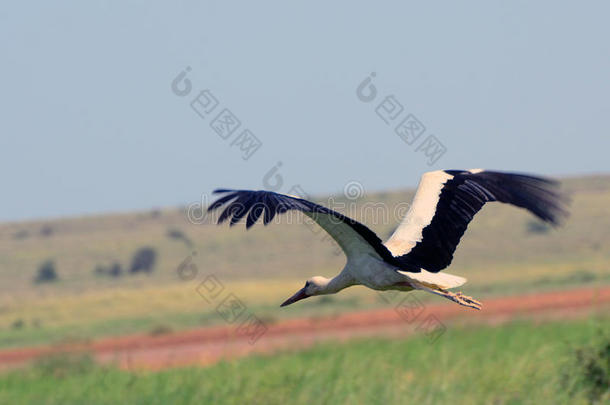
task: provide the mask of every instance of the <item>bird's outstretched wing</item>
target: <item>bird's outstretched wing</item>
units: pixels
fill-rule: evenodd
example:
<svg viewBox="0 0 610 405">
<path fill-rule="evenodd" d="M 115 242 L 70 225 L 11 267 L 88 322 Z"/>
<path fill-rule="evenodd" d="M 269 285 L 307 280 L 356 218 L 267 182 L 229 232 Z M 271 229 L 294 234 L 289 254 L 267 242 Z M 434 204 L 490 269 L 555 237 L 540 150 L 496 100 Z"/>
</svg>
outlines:
<svg viewBox="0 0 610 405">
<path fill-rule="evenodd" d="M 295 197 L 267 191 L 236 190 L 218 189 L 213 193 L 225 194 L 208 207 L 208 213 L 226 204 L 218 219 L 219 225 L 230 218 L 230 226 L 234 225 L 247 216 L 246 227 L 250 228 L 262 215 L 265 226 L 278 214 L 282 214 L 290 210 L 300 211 L 311 218 L 325 230 L 340 246 L 348 258 L 354 255 L 363 254 L 373 254 L 386 261 L 393 262 L 393 256 L 383 244 L 381 240 L 374 232 L 364 225 L 335 211 L 309 201 Z"/>
<path fill-rule="evenodd" d="M 437 272 L 449 266 L 456 248 L 470 221 L 486 202 L 498 201 L 526 209 L 543 221 L 556 225 L 567 213 L 565 208 L 566 198 L 558 191 L 558 183 L 552 180 L 521 174 L 497 172 L 476 169 L 467 171 L 451 170 L 428 172 L 423 175 L 411 206 L 402 222 L 385 244 L 401 266 L 415 265 L 431 272 Z"/>
</svg>

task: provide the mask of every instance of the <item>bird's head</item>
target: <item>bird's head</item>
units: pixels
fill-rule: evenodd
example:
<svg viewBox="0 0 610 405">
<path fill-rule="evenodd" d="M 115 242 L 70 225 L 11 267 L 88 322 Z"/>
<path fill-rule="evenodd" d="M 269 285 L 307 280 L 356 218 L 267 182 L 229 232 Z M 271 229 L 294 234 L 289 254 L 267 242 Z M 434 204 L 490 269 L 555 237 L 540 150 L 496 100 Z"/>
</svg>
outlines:
<svg viewBox="0 0 610 405">
<path fill-rule="evenodd" d="M 280 305 L 282 307 L 286 306 L 303 299 L 313 296 L 326 294 L 327 293 L 326 289 L 328 285 L 329 280 L 325 278 L 320 276 L 316 276 L 311 278 L 307 280 L 303 288 L 298 291 L 292 296 Z"/>
</svg>

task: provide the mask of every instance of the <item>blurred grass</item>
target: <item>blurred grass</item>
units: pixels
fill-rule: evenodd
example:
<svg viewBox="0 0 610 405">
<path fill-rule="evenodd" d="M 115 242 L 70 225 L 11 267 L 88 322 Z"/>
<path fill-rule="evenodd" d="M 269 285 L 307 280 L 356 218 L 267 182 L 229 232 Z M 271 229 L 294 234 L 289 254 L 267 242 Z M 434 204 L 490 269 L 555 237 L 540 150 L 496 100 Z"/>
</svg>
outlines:
<svg viewBox="0 0 610 405">
<path fill-rule="evenodd" d="M 255 356 L 217 364 L 208 368 L 195 367 L 158 372 L 126 371 L 96 365 L 85 355 L 44 359 L 28 369 L 0 374 L 0 403 L 41 404 L 112 404 L 119 403 L 142 404 L 197 404 L 201 403 L 248 404 L 355 404 L 402 404 L 406 403 L 429 404 L 447 403 L 462 404 L 588 404 L 590 392 L 583 380 L 583 373 L 574 361 L 577 351 L 599 343 L 608 343 L 599 339 L 600 333 L 607 341 L 610 330 L 610 321 L 607 316 L 596 319 L 543 324 L 516 322 L 499 327 L 451 327 L 433 344 L 422 335 L 403 340 L 372 339 L 351 341 L 345 344 L 325 343 L 307 350 L 286 352 L 270 356 Z M 610 400 L 610 392 L 602 387 L 600 403 Z"/>
<path fill-rule="evenodd" d="M 333 276 L 342 268 L 345 258 L 335 254 L 335 246 L 302 225 L 274 224 L 267 228 L 260 225 L 247 232 L 240 226 L 232 228 L 190 224 L 178 208 L 145 213 L 131 213 L 0 225 L 0 347 L 10 347 L 138 332 L 147 333 L 197 327 L 222 322 L 212 305 L 205 302 L 194 289 L 208 275 L 214 275 L 255 314 L 270 321 L 293 316 L 316 316 L 385 305 L 375 292 L 357 286 L 331 298 L 314 298 L 280 310 L 278 304 L 301 287 L 305 279 L 315 275 Z M 458 249 L 448 272 L 465 276 L 470 281 L 462 290 L 480 299 L 500 295 L 610 284 L 610 176 L 592 176 L 565 180 L 566 189 L 573 195 L 572 214 L 564 227 L 541 234 L 528 232 L 531 216 L 520 210 L 491 203 L 475 218 Z M 398 204 L 411 201 L 412 191 L 371 194 L 357 201 L 357 207 L 380 202 L 386 204 L 388 216 L 373 218 L 370 210 L 342 210 L 369 225 L 385 239 L 401 219 L 392 217 Z M 93 273 L 96 265 L 118 261 L 126 268 L 133 253 L 142 246 L 153 246 L 160 259 L 151 275 L 125 275 L 119 278 L 102 277 Z M 32 285 L 37 266 L 46 259 L 55 259 L 60 281 L 44 285 Z M 176 268 L 190 256 L 197 269 L 195 279 L 188 281 L 180 280 Z M 194 245 L 168 238 L 168 230 L 180 230 Z M 440 298 L 419 294 L 419 298 L 441 302 Z M 347 199 L 334 199 L 338 203 L 351 204 Z M 53 229 L 50 235 L 41 230 Z"/>
</svg>

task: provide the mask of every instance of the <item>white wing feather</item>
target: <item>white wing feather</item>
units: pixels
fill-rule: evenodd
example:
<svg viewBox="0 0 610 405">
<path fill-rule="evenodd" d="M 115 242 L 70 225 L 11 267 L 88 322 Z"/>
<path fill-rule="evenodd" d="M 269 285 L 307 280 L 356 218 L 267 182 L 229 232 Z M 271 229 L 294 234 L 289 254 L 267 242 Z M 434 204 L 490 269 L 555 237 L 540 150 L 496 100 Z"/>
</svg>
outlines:
<svg viewBox="0 0 610 405">
<path fill-rule="evenodd" d="M 406 254 L 414 247 L 416 243 L 422 240 L 422 231 L 433 219 L 442 189 L 446 182 L 454 177 L 443 171 L 434 171 L 426 173 L 422 176 L 413 201 L 404 219 L 388 240 L 384 244 L 394 256 L 400 256 Z"/>
</svg>

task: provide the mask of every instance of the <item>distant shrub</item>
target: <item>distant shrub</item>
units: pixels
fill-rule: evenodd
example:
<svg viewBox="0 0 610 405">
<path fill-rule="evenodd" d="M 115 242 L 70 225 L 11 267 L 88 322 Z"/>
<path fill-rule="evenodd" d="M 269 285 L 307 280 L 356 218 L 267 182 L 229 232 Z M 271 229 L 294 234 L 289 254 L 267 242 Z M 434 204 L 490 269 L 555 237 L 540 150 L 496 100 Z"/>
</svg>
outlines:
<svg viewBox="0 0 610 405">
<path fill-rule="evenodd" d="M 56 271 L 54 261 L 48 260 L 40 265 L 36 276 L 34 280 L 35 283 L 42 283 L 53 282 L 57 280 L 58 276 Z"/>
<path fill-rule="evenodd" d="M 185 239 L 186 236 L 185 235 L 182 231 L 176 228 L 169 228 L 166 234 L 168 238 L 175 239 Z"/>
<path fill-rule="evenodd" d="M 121 276 L 123 272 L 122 266 L 118 262 L 114 262 L 107 266 L 101 265 L 97 265 L 94 270 L 94 273 L 98 275 L 114 277 L 116 278 Z"/>
<path fill-rule="evenodd" d="M 115 262 L 108 268 L 108 275 L 112 276 L 113 277 L 119 277 L 122 273 L 122 267 L 119 263 Z"/>
<path fill-rule="evenodd" d="M 53 227 L 50 225 L 44 225 L 40 230 L 40 235 L 44 237 L 48 237 L 52 236 L 55 231 Z"/>
<path fill-rule="evenodd" d="M 566 277 L 567 281 L 566 285 L 567 284 L 585 283 L 593 281 L 597 279 L 597 275 L 596 274 L 586 270 L 578 270 L 573 272 L 572 272 Z"/>
<path fill-rule="evenodd" d="M 527 231 L 528 233 L 537 234 L 544 234 L 548 233 L 551 229 L 551 227 L 542 221 L 532 220 L 527 223 Z"/>
<path fill-rule="evenodd" d="M 25 325 L 25 321 L 24 323 L 23 319 L 19 318 L 20 319 L 17 319 L 11 323 L 11 328 L 16 329 L 20 329 L 24 327 Z"/>
<path fill-rule="evenodd" d="M 572 394 L 581 390 L 585 391 L 591 403 L 608 403 L 606 401 L 610 400 L 610 337 L 600 331 L 599 338 L 593 342 L 574 350 L 572 364 L 567 365 L 564 377 L 565 386 L 569 387 Z"/>
<path fill-rule="evenodd" d="M 130 273 L 136 273 L 140 272 L 151 273 L 154 267 L 156 260 L 157 255 L 155 249 L 148 247 L 144 247 L 137 250 L 133 256 L 130 268 Z"/>
<path fill-rule="evenodd" d="M 193 245 L 191 240 L 190 239 L 184 232 L 179 229 L 175 228 L 169 228 L 166 234 L 168 238 L 181 241 L 185 243 L 189 248 Z"/>
<path fill-rule="evenodd" d="M 29 232 L 26 230 L 24 229 L 16 231 L 13 235 L 12 234 L 13 239 L 22 240 L 20 239 L 25 239 L 29 237 Z"/>
<path fill-rule="evenodd" d="M 149 334 L 152 336 L 157 336 L 172 333 L 172 328 L 168 326 L 164 325 L 158 325 L 156 326 L 150 330 Z"/>
</svg>

